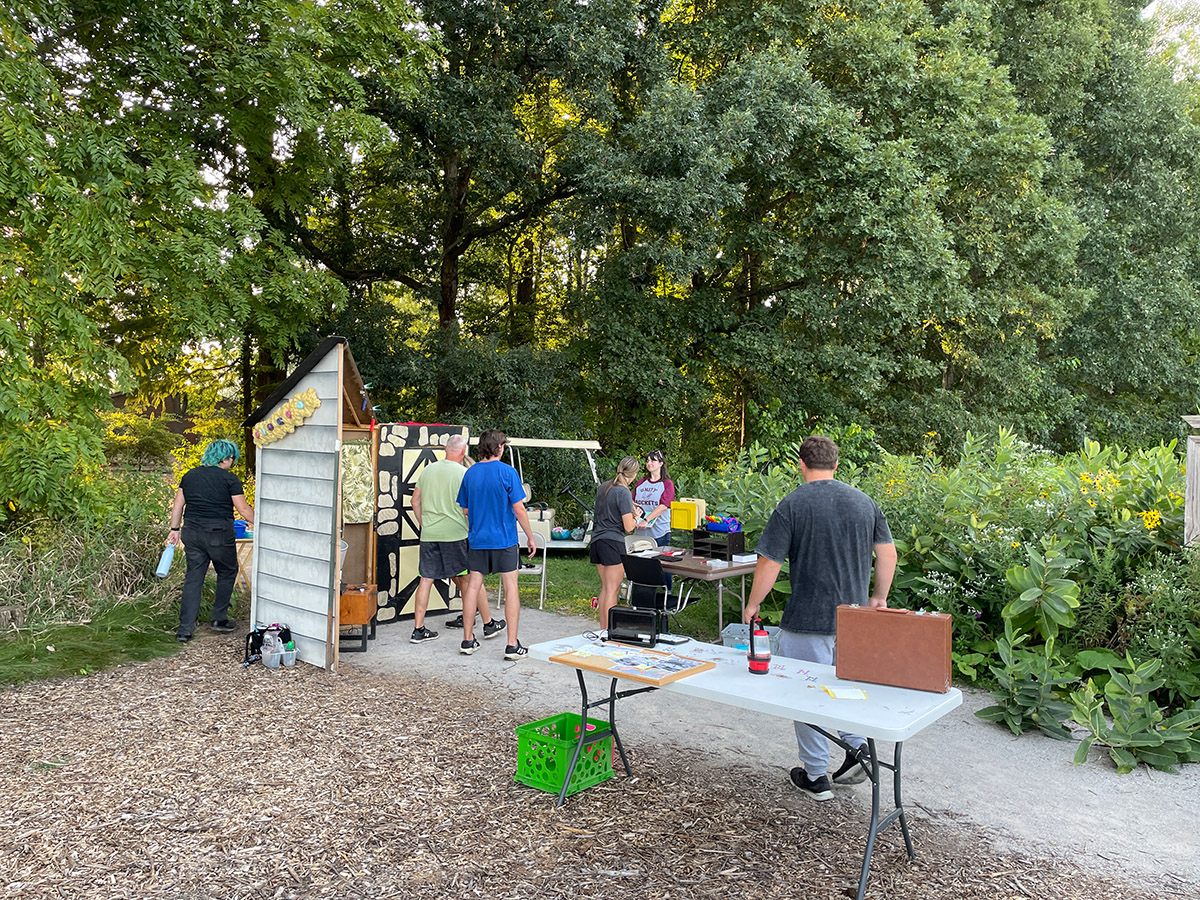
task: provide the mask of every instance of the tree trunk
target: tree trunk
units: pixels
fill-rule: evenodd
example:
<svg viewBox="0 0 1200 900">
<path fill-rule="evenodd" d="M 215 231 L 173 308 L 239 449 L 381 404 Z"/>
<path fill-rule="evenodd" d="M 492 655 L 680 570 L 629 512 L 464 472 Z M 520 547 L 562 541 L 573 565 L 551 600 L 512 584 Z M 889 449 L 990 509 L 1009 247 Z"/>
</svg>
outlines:
<svg viewBox="0 0 1200 900">
<path fill-rule="evenodd" d="M 240 360 L 241 372 L 241 412 L 243 421 L 252 413 L 255 407 L 254 398 L 255 393 L 252 339 L 248 331 L 243 334 Z M 253 441 L 253 430 L 249 427 L 245 427 L 243 436 L 247 469 L 252 476 L 256 473 L 256 446 Z"/>
</svg>

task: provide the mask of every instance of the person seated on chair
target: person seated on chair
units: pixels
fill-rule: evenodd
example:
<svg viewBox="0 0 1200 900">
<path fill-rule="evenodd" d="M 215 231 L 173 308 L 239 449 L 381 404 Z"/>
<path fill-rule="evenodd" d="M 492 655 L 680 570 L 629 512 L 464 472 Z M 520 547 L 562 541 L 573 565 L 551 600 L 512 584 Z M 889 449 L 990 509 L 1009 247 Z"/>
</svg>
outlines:
<svg viewBox="0 0 1200 900">
<path fill-rule="evenodd" d="M 635 528 L 634 504 L 629 487 L 638 474 L 639 466 L 637 458 L 627 455 L 619 463 L 614 478 L 598 486 L 595 500 L 592 537 L 590 545 L 590 560 L 596 565 L 601 584 L 598 600 L 598 616 L 600 628 L 607 631 L 609 612 L 617 603 L 624 572 L 621 556 L 626 552 L 625 535 Z"/>
</svg>

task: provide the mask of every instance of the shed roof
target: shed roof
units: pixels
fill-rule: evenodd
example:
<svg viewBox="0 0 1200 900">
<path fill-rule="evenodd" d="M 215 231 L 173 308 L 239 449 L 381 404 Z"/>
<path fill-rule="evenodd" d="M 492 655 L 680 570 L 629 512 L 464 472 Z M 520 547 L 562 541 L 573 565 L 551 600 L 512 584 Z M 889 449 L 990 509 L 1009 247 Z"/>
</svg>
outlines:
<svg viewBox="0 0 1200 900">
<path fill-rule="evenodd" d="M 345 345 L 345 365 L 343 369 L 342 397 L 344 406 L 344 420 L 348 423 L 357 423 L 364 426 L 368 425 L 373 415 L 371 402 L 366 390 L 366 386 L 358 370 L 346 338 L 334 335 L 324 339 L 250 415 L 243 423 L 243 428 L 251 428 L 288 397 L 301 380 L 332 350 L 339 344 Z"/>
</svg>

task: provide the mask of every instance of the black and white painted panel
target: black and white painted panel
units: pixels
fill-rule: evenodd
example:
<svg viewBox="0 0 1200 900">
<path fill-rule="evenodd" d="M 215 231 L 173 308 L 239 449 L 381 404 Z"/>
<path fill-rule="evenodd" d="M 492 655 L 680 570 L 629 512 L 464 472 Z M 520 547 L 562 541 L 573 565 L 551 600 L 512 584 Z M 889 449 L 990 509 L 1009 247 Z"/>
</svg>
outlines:
<svg viewBox="0 0 1200 900">
<path fill-rule="evenodd" d="M 395 621 L 402 616 L 412 614 L 413 596 L 418 584 L 419 530 L 412 513 L 412 496 L 418 474 L 424 466 L 443 458 L 446 441 L 454 434 L 470 436 L 463 426 L 411 424 L 385 424 L 380 428 L 377 545 L 377 581 L 379 589 L 379 623 Z M 461 609 L 461 600 L 453 583 L 441 581 L 435 583 L 428 610 Z"/>
</svg>

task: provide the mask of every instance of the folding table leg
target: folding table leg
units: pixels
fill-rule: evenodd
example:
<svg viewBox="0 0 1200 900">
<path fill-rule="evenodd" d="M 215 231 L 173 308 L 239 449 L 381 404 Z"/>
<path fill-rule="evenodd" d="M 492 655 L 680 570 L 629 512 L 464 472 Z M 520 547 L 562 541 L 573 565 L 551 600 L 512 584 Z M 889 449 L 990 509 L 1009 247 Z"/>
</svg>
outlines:
<svg viewBox="0 0 1200 900">
<path fill-rule="evenodd" d="M 626 691 L 616 691 L 618 679 L 614 677 L 611 682 L 608 697 L 590 702 L 582 669 L 576 669 L 577 677 L 581 693 L 581 702 L 580 731 L 570 763 L 565 774 L 563 785 L 556 805 L 561 806 L 565 800 L 571 779 L 584 745 L 595 742 L 611 735 L 614 740 L 627 776 L 633 774 L 615 723 L 615 705 L 617 700 L 624 697 L 655 690 L 657 687 L 647 687 Z M 588 710 L 607 704 L 609 708 L 608 728 L 591 732 L 587 731 Z"/>
<path fill-rule="evenodd" d="M 894 747 L 894 755 L 892 764 L 883 763 L 879 760 L 874 739 L 868 739 L 867 744 L 871 761 L 870 772 L 872 787 L 872 810 L 867 842 L 864 854 L 858 891 L 856 900 L 863 900 L 868 879 L 871 860 L 877 835 L 894 821 L 899 820 L 909 859 L 916 858 L 902 804 L 901 783 L 901 764 L 902 742 L 897 742 Z M 895 808 L 885 816 L 880 817 L 880 768 L 890 768 L 893 773 L 893 796 Z"/>
</svg>

